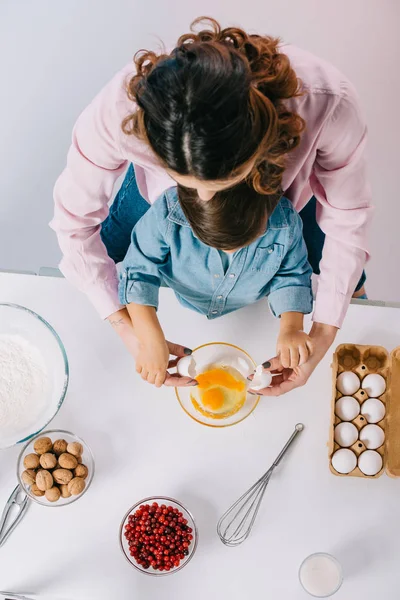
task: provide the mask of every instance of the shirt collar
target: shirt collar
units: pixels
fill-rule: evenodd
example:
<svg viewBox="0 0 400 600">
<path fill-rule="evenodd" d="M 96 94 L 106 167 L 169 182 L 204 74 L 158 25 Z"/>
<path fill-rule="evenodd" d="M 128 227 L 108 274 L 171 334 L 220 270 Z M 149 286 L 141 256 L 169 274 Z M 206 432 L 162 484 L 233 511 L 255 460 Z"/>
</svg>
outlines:
<svg viewBox="0 0 400 600">
<path fill-rule="evenodd" d="M 191 227 L 185 216 L 179 202 L 176 187 L 172 187 L 165 192 L 166 196 L 167 203 L 168 209 L 168 213 L 167 218 L 171 221 L 182 226 Z"/>
</svg>

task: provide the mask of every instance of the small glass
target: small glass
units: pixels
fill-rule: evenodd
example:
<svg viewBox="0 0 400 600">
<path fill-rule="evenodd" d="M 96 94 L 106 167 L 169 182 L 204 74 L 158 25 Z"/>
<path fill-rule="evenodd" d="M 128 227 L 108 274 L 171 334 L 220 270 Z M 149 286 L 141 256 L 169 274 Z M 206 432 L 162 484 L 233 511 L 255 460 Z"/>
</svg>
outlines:
<svg viewBox="0 0 400 600">
<path fill-rule="evenodd" d="M 325 553 L 314 553 L 306 558 L 301 565 L 299 571 L 299 580 L 304 590 L 310 595 L 317 598 L 327 598 L 333 596 L 340 588 L 343 581 L 343 574 L 341 565 L 332 555 Z"/>
</svg>

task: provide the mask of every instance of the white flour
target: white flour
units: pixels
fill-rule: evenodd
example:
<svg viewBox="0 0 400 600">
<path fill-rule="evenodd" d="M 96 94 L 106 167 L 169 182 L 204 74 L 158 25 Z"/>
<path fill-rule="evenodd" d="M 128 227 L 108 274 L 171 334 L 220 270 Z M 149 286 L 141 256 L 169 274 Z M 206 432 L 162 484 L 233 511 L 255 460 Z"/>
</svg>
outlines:
<svg viewBox="0 0 400 600">
<path fill-rule="evenodd" d="M 48 397 L 48 374 L 44 359 L 40 351 L 23 337 L 18 335 L 4 335 L 0 336 L 0 438 L 13 436 L 36 424 L 37 420 L 47 403 Z"/>
</svg>

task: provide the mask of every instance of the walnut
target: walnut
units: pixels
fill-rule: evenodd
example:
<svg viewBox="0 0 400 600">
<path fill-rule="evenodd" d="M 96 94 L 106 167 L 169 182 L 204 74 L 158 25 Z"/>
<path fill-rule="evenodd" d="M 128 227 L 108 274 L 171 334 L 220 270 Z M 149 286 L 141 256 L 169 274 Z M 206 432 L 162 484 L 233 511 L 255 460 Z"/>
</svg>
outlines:
<svg viewBox="0 0 400 600">
<path fill-rule="evenodd" d="M 57 459 L 55 455 L 51 453 L 45 453 L 40 456 L 40 465 L 45 469 L 52 469 L 56 467 L 57 463 Z"/>
<path fill-rule="evenodd" d="M 27 485 L 28 485 L 32 486 L 35 482 L 36 477 L 36 473 L 34 469 L 28 469 L 22 473 L 21 476 L 22 481 Z"/>
<path fill-rule="evenodd" d="M 74 471 L 75 477 L 79 477 L 85 479 L 88 475 L 88 468 L 85 466 L 87 465 L 79 464 L 78 465 Z"/>
<path fill-rule="evenodd" d="M 36 484 L 39 489 L 43 491 L 49 490 L 49 489 L 53 487 L 53 478 L 50 472 L 46 470 L 42 470 L 37 473 L 36 478 Z"/>
<path fill-rule="evenodd" d="M 53 487 L 47 490 L 46 489 L 45 495 L 46 499 L 51 502 L 55 502 L 59 500 L 61 493 L 58 487 Z"/>
<path fill-rule="evenodd" d="M 69 482 L 68 487 L 68 491 L 73 495 L 78 495 L 82 493 L 85 487 L 85 482 L 82 478 L 78 477 L 75 477 Z"/>
<path fill-rule="evenodd" d="M 51 439 L 47 437 L 43 437 L 36 440 L 34 444 L 34 449 L 37 454 L 41 455 L 47 452 L 51 451 L 53 445 Z"/>
<path fill-rule="evenodd" d="M 68 484 L 71 480 L 73 477 L 73 475 L 71 471 L 66 469 L 55 469 L 52 473 L 54 480 L 57 484 Z"/>
<path fill-rule="evenodd" d="M 39 457 L 38 455 L 34 453 L 29 453 L 31 454 L 27 454 L 24 458 L 23 463 L 26 469 L 35 469 L 39 467 Z"/>
<path fill-rule="evenodd" d="M 64 484 L 61 484 L 60 487 L 61 496 L 64 498 L 67 498 L 71 496 L 71 494 L 68 489 L 68 485 Z"/>
<path fill-rule="evenodd" d="M 35 482 L 31 487 L 31 491 L 33 495 L 38 496 L 36 497 L 44 496 L 45 492 L 39 489 Z"/>
<path fill-rule="evenodd" d="M 67 448 L 67 452 L 72 455 L 76 457 L 81 456 L 83 452 L 83 445 L 78 442 L 73 442 L 68 444 Z"/>
<path fill-rule="evenodd" d="M 63 439 L 59 439 L 54 442 L 53 447 L 53 452 L 58 456 L 63 453 L 67 451 L 67 442 Z"/>
<path fill-rule="evenodd" d="M 61 468 L 70 469 L 74 469 L 76 468 L 78 463 L 76 457 L 68 453 L 64 453 L 59 456 L 58 462 Z"/>
</svg>

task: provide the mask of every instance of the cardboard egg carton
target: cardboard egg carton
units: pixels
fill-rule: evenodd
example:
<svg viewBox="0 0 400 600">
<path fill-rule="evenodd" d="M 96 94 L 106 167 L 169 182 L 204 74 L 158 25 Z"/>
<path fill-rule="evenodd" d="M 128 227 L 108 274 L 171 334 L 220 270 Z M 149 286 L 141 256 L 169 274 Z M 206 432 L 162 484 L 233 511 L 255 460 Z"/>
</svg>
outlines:
<svg viewBox="0 0 400 600">
<path fill-rule="evenodd" d="M 329 444 L 329 459 L 330 469 L 333 474 L 344 477 L 348 476 L 369 478 L 370 479 L 380 477 L 384 471 L 391 477 L 400 477 L 400 347 L 395 349 L 390 355 L 384 347 L 348 344 L 339 345 L 334 355 L 332 366 L 332 414 Z M 384 430 L 385 436 L 384 444 L 376 450 L 381 454 L 383 461 L 383 467 L 376 475 L 368 476 L 361 472 L 358 466 L 351 472 L 347 474 L 338 473 L 333 467 L 331 461 L 332 456 L 340 447 L 334 439 L 334 427 L 342 421 L 335 413 L 336 401 L 343 395 L 337 389 L 336 384 L 338 375 L 345 371 L 352 371 L 357 374 L 361 381 L 369 374 L 376 373 L 382 375 L 386 381 L 386 390 L 379 398 L 385 405 L 386 412 L 384 418 L 377 424 Z M 358 439 L 349 449 L 353 451 L 358 458 L 366 449 L 364 443 Z M 369 423 L 361 413 L 351 422 L 360 430 Z M 352 396 L 361 404 L 368 399 L 368 394 L 362 388 Z"/>
</svg>

